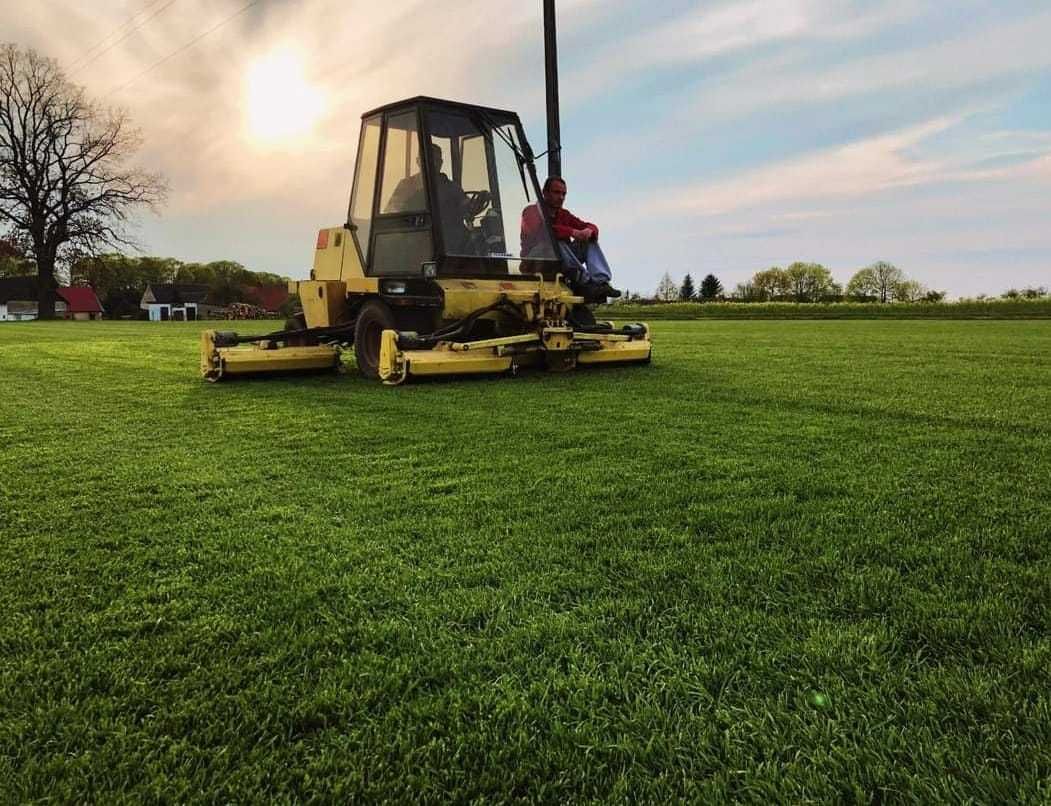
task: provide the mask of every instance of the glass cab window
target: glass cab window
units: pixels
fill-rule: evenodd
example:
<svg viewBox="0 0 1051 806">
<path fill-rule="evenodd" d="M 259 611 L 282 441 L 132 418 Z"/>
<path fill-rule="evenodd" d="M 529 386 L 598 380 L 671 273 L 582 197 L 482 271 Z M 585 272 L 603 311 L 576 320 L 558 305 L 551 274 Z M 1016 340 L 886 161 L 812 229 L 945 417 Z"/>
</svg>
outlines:
<svg viewBox="0 0 1051 806">
<path fill-rule="evenodd" d="M 495 124 L 486 116 L 444 111 L 430 111 L 427 117 L 430 169 L 435 188 L 436 211 L 445 254 L 448 258 L 474 258 L 486 273 L 497 274 L 531 272 L 536 268 L 522 265 L 524 260 L 555 260 L 556 254 L 548 232 L 541 221 L 537 232 L 532 233 L 529 254 L 522 254 L 521 241 L 525 211 L 536 202 L 529 176 L 524 165 L 517 127 L 513 124 Z"/>
<path fill-rule="evenodd" d="M 502 125 L 495 128 L 493 140 L 495 163 L 495 173 L 501 188 L 501 204 L 498 209 L 504 229 L 508 234 L 508 250 L 523 260 L 558 260 L 558 255 L 547 228 L 542 221 L 542 210 L 538 206 L 534 188 L 523 168 L 520 155 L 524 152 L 517 127 L 513 125 Z M 528 268 L 518 265 L 523 270 Z"/>
<path fill-rule="evenodd" d="M 421 157 L 416 109 L 387 116 L 380 182 L 378 213 L 374 223 L 370 267 L 371 273 L 383 275 L 420 275 L 422 263 L 432 260 L 434 252 L 431 233 L 426 176 Z"/>
<path fill-rule="evenodd" d="M 371 230 L 376 171 L 379 157 L 381 117 L 375 116 L 366 120 L 363 125 L 359 142 L 358 156 L 349 216 L 350 221 L 357 226 L 357 239 L 362 252 L 367 253 Z"/>
<path fill-rule="evenodd" d="M 420 157 L 416 115 L 415 110 L 389 117 L 383 172 L 380 214 L 426 211 L 428 207 L 425 182 Z"/>
</svg>

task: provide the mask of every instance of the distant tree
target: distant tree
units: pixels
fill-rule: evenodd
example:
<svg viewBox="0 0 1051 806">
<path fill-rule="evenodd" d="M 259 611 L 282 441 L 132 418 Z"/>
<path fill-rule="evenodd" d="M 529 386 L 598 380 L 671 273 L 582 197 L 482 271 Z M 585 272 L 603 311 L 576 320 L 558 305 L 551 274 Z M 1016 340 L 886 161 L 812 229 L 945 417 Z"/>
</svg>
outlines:
<svg viewBox="0 0 1051 806">
<path fill-rule="evenodd" d="M 1020 289 L 1012 288 L 1001 294 L 1001 298 L 1006 299 L 1037 299 L 1048 296 L 1048 288 L 1041 286 L 1037 287 L 1031 286 Z"/>
<path fill-rule="evenodd" d="M 744 303 L 757 303 L 762 301 L 763 295 L 761 291 L 757 288 L 754 283 L 747 282 L 745 283 L 738 283 L 734 288 L 734 293 L 730 295 Z"/>
<path fill-rule="evenodd" d="M 702 300 L 709 301 L 715 300 L 723 296 L 723 288 L 721 282 L 712 274 L 707 274 L 702 281 L 700 291 L 700 296 Z"/>
<path fill-rule="evenodd" d="M 887 262 L 879 261 L 855 273 L 849 282 L 847 288 L 847 295 L 856 299 L 886 303 L 893 300 L 895 287 L 908 280 L 901 270 Z"/>
<path fill-rule="evenodd" d="M 679 294 L 679 289 L 668 272 L 665 272 L 659 283 L 655 293 L 656 299 L 662 301 L 673 301 L 677 299 Z"/>
<path fill-rule="evenodd" d="M 140 144 L 140 135 L 132 129 L 124 112 L 105 110 L 87 99 L 82 89 L 69 82 L 56 62 L 31 50 L 10 44 L 0 45 L 0 220 L 27 241 L 27 254 L 36 262 L 40 293 L 38 316 L 45 320 L 55 315 L 57 267 L 71 263 L 76 257 L 131 244 L 125 229 L 130 213 L 141 208 L 155 209 L 164 199 L 166 188 L 160 176 L 125 166 Z"/>
<path fill-rule="evenodd" d="M 776 266 L 754 273 L 751 283 L 758 293 L 761 301 L 784 299 L 791 294 L 791 283 L 784 269 Z"/>
<path fill-rule="evenodd" d="M 946 292 L 933 290 L 928 290 L 922 298 L 922 301 L 930 303 L 938 303 L 943 302 L 946 296 Z"/>
<path fill-rule="evenodd" d="M 737 300 L 745 302 L 753 302 L 762 300 L 762 294 L 753 283 L 749 282 L 738 283 L 735 287 L 732 297 Z"/>
<path fill-rule="evenodd" d="M 929 291 L 924 286 L 917 281 L 907 279 L 895 285 L 893 289 L 893 297 L 895 301 L 906 302 L 913 302 L 921 300 Z"/>
<path fill-rule="evenodd" d="M 691 275 L 688 272 L 685 276 L 679 291 L 679 298 L 683 301 L 690 301 L 694 299 L 696 293 Z"/>
<path fill-rule="evenodd" d="M 232 261 L 216 261 L 208 264 L 206 268 L 214 278 L 210 285 L 209 302 L 216 305 L 226 306 L 233 302 L 240 302 L 245 301 L 243 287 L 252 283 L 252 275 L 242 264 Z"/>
<path fill-rule="evenodd" d="M 172 275 L 179 262 L 172 259 L 149 257 L 135 258 L 116 253 L 111 253 L 78 259 L 70 268 L 70 282 L 75 285 L 87 285 L 92 287 L 110 317 L 139 316 L 141 298 L 148 284 L 158 284 L 171 282 Z"/>
<path fill-rule="evenodd" d="M 841 295 L 842 290 L 835 282 L 829 270 L 822 265 L 814 263 L 794 262 L 784 272 L 787 280 L 792 298 L 797 302 L 814 302 L 824 299 Z"/>
<path fill-rule="evenodd" d="M 12 241 L 0 238 L 0 277 L 22 276 L 36 274 L 37 270 L 34 262 L 26 257 L 23 250 Z"/>
</svg>

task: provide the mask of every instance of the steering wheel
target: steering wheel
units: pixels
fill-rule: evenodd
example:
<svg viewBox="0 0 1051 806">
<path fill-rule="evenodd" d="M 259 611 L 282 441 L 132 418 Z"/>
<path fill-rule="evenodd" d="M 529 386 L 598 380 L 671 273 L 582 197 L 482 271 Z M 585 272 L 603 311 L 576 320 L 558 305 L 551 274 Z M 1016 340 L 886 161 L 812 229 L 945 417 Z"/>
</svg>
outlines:
<svg viewBox="0 0 1051 806">
<path fill-rule="evenodd" d="M 468 217 L 472 220 L 478 217 L 491 204 L 492 196 L 490 192 L 485 190 L 479 190 L 477 191 L 465 191 L 465 195 L 468 200 Z"/>
</svg>

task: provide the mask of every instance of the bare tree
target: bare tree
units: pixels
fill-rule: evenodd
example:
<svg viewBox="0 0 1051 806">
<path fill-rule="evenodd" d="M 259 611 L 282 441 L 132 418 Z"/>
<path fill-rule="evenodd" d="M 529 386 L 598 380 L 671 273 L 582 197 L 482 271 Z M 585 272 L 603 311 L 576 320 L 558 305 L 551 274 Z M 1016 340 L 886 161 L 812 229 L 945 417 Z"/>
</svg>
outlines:
<svg viewBox="0 0 1051 806">
<path fill-rule="evenodd" d="M 165 199 L 166 186 L 161 176 L 125 165 L 141 144 L 141 137 L 123 111 L 105 108 L 88 100 L 82 89 L 69 82 L 56 62 L 31 50 L 7 44 L 0 46 L 0 219 L 36 262 L 39 280 L 39 318 L 53 318 L 55 307 L 56 266 L 109 249 L 133 246 L 126 229 L 130 212 L 143 207 L 153 210 Z"/>
<path fill-rule="evenodd" d="M 679 288 L 668 272 L 665 272 L 660 281 L 656 290 L 655 295 L 656 299 L 663 301 L 675 301 L 679 296 Z"/>
</svg>

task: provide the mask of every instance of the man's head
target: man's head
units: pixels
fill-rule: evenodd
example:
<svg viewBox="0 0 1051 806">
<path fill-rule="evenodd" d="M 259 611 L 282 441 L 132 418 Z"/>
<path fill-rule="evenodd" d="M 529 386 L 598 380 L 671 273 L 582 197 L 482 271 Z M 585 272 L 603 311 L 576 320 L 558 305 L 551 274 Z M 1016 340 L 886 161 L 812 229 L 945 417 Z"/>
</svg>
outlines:
<svg viewBox="0 0 1051 806">
<path fill-rule="evenodd" d="M 443 153 L 441 148 L 438 144 L 430 143 L 428 149 L 432 164 L 436 172 L 440 172 L 443 165 Z M 417 163 L 422 169 L 422 155 L 417 155 Z"/>
<path fill-rule="evenodd" d="M 545 203 L 552 209 L 562 209 L 567 192 L 567 187 L 565 181 L 560 177 L 553 176 L 546 179 L 542 189 Z"/>
<path fill-rule="evenodd" d="M 432 165 L 434 165 L 439 172 L 443 164 L 443 153 L 441 147 L 435 143 L 431 143 L 429 147 L 431 156 Z"/>
</svg>

